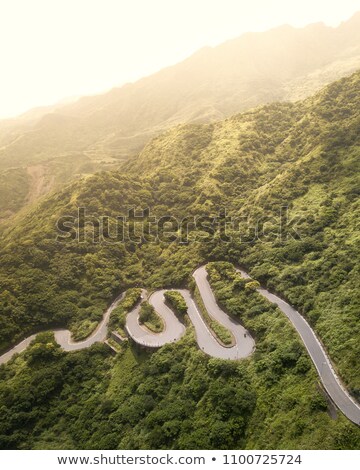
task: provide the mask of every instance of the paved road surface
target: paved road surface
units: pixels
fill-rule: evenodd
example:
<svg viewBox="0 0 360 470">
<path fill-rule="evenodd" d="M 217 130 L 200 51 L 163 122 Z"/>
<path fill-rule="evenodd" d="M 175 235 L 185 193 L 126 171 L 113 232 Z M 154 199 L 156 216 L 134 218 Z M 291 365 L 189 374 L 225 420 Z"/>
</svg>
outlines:
<svg viewBox="0 0 360 470">
<path fill-rule="evenodd" d="M 22 341 L 8 351 L 2 355 L 0 357 L 0 365 L 5 363 L 9 361 L 16 353 L 20 353 L 23 352 L 36 337 L 38 335 L 34 334 L 33 334 Z"/>
</svg>

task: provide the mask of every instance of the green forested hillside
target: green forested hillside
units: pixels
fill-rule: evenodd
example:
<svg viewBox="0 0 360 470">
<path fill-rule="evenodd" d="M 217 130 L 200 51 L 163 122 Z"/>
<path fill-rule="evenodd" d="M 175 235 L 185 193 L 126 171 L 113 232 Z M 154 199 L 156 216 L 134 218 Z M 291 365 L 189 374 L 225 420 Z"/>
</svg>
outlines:
<svg viewBox="0 0 360 470">
<path fill-rule="evenodd" d="M 17 168 L 6 170 L 0 173 L 0 221 L 13 213 L 18 211 L 26 202 L 27 195 L 29 194 L 29 178 L 27 172 L 24 168 Z"/>
<path fill-rule="evenodd" d="M 58 170 L 66 165 L 68 169 L 67 178 L 75 178 L 79 175 L 110 168 L 139 152 L 152 137 L 179 123 L 213 122 L 262 104 L 285 100 L 294 101 L 305 98 L 329 83 L 352 73 L 360 67 L 360 12 L 335 29 L 320 23 L 297 29 L 286 25 L 263 33 L 249 33 L 213 48 L 204 48 L 182 62 L 136 82 L 114 89 L 103 95 L 83 98 L 74 103 L 33 112 L 12 122 L 0 124 L 0 179 L 3 171 L 12 168 L 22 168 L 24 172 L 29 167 L 42 165 L 46 176 L 46 183 L 37 196 L 41 196 L 64 182 L 63 174 Z M 7 217 L 28 204 L 29 197 L 25 197 L 16 204 L 0 205 L 0 218 Z M 17 192 L 21 191 L 23 179 L 19 178 Z"/>
<path fill-rule="evenodd" d="M 284 316 L 255 292 L 244 290 L 226 261 L 246 266 L 253 277 L 285 297 L 303 313 L 319 335 L 351 393 L 360 398 L 360 378 L 358 364 L 360 338 L 358 297 L 359 273 L 358 197 L 359 183 L 360 73 L 335 83 L 303 102 L 271 104 L 214 124 L 177 126 L 151 141 L 136 159 L 124 165 L 120 171 L 99 173 L 72 183 L 2 230 L 0 259 L 1 311 L 0 347 L 4 349 L 32 331 L 62 324 L 77 332 L 92 319 L 93 323 L 117 294 L 128 287 L 167 287 L 189 284 L 191 271 L 201 262 L 214 260 L 209 277 L 219 301 L 254 333 L 258 350 L 250 359 L 235 364 L 207 358 L 196 347 L 191 329 L 180 343 L 169 345 L 152 354 L 137 352 L 128 344 L 114 360 L 103 346 L 97 345 L 87 351 L 69 354 L 59 351 L 50 336 L 43 335 L 30 350 L 1 369 L 0 404 L 6 411 L 0 421 L 0 447 L 125 448 L 358 448 L 360 441 L 359 429 L 328 406 L 319 388 L 316 373 L 297 335 Z M 227 214 L 241 219 L 240 230 L 230 229 L 227 242 L 192 228 L 188 242 L 143 240 L 117 243 L 109 239 L 92 241 L 89 223 L 84 241 L 57 240 L 56 220 L 62 216 L 77 216 L 78 207 L 85 207 L 89 217 L 125 215 L 130 208 L 151 208 L 151 215 L 179 217 L 204 215 L 213 216 L 226 207 Z M 286 205 L 291 221 L 285 221 L 279 237 L 279 211 Z M 259 220 L 257 237 L 253 234 Z"/>
</svg>

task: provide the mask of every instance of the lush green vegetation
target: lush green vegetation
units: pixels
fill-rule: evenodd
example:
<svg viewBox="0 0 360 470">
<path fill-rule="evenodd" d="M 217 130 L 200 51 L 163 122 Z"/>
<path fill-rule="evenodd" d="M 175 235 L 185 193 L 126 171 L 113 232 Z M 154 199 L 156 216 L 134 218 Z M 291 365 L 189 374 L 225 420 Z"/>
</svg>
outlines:
<svg viewBox="0 0 360 470">
<path fill-rule="evenodd" d="M 331 418 L 316 375 L 304 347 L 284 315 L 257 293 L 255 283 L 243 280 L 227 262 L 244 265 L 252 277 L 283 296 L 306 316 L 326 347 L 341 376 L 353 394 L 360 398 L 358 360 L 360 356 L 359 303 L 356 293 L 360 283 L 359 262 L 359 239 L 355 228 L 359 217 L 359 111 L 360 73 L 330 86 L 314 97 L 295 104 L 272 104 L 215 124 L 179 126 L 154 139 L 132 163 L 125 164 L 120 172 L 103 172 L 72 183 L 2 229 L 0 257 L 0 345 L 1 351 L 31 332 L 56 326 L 67 326 L 80 337 L 92 329 L 112 300 L 127 288 L 158 288 L 192 286 L 191 273 L 199 264 L 210 260 L 209 277 L 219 302 L 230 314 L 237 315 L 256 339 L 256 352 L 249 360 L 233 363 L 211 359 L 197 350 L 191 327 L 179 343 L 168 345 L 153 354 L 139 354 L 125 344 L 115 359 L 103 345 L 68 355 L 58 349 L 49 335 L 42 336 L 28 351 L 0 369 L 0 447 L 11 448 L 242 448 L 359 448 L 359 429 L 339 414 L 335 420 Z M 119 243 L 92 233 L 91 223 L 104 214 L 110 217 L 109 232 L 114 235 L 115 218 L 133 208 L 151 208 L 152 216 L 214 216 L 225 206 L 228 214 L 239 218 L 239 227 L 229 228 L 225 242 L 207 227 L 189 227 L 189 239 L 179 243 L 169 236 L 169 228 L 160 228 L 160 241 L 146 237 Z M 62 215 L 77 217 L 78 207 L 86 207 L 90 222 L 84 227 L 84 240 L 57 240 L 56 220 Z M 121 331 L 126 312 L 138 300 L 134 290 L 128 304 L 120 306 L 110 321 Z M 290 222 L 283 221 L 279 237 L 279 210 L 285 204 L 289 209 Z M 258 236 L 253 235 L 258 221 Z"/>
<path fill-rule="evenodd" d="M 134 308 L 141 298 L 141 288 L 129 288 L 126 292 L 124 297 L 112 312 L 110 317 L 109 326 L 109 331 L 115 330 L 119 332 L 122 336 L 126 335 L 125 331 L 126 317 L 129 312 Z"/>
<path fill-rule="evenodd" d="M 181 319 L 182 318 L 187 314 L 187 306 L 185 300 L 180 292 L 175 291 L 171 291 L 169 290 L 164 293 L 165 300 L 170 306 L 178 315 Z"/>
<path fill-rule="evenodd" d="M 29 178 L 26 171 L 22 168 L 17 168 L 15 169 L 10 169 L 0 172 L 0 221 L 8 217 L 19 210 L 25 203 L 29 188 Z"/>
<path fill-rule="evenodd" d="M 197 287 L 196 287 L 194 291 L 194 298 L 199 309 L 206 323 L 217 340 L 223 345 L 229 347 L 233 346 L 235 344 L 233 336 L 231 332 L 227 328 L 222 325 L 216 320 L 211 317 L 207 311 L 203 302 L 201 296 Z"/>
<path fill-rule="evenodd" d="M 162 319 L 156 312 L 152 305 L 145 301 L 141 304 L 139 318 L 139 323 L 144 325 L 151 331 L 155 333 L 159 333 L 164 330 L 164 324 Z"/>
</svg>

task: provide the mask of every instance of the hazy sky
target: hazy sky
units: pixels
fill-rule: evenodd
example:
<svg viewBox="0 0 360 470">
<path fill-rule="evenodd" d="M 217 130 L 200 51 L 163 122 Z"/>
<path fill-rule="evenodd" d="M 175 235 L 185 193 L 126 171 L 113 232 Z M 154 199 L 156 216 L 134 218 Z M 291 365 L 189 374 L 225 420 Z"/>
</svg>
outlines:
<svg viewBox="0 0 360 470">
<path fill-rule="evenodd" d="M 215 45 L 248 31 L 260 31 L 286 23 L 297 26 L 319 21 L 335 26 L 360 9 L 360 0 L 154 0 L 0 0 L 0 117 L 13 116 L 35 106 L 50 104 L 67 97 L 103 92 L 110 88 L 152 73 L 165 66 L 178 62 L 205 45 Z"/>
</svg>

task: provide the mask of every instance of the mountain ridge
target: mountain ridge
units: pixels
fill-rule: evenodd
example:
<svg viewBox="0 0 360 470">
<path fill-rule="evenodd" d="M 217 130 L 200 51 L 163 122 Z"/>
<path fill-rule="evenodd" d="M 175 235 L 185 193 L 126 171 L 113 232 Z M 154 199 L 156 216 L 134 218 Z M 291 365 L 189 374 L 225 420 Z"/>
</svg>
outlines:
<svg viewBox="0 0 360 470">
<path fill-rule="evenodd" d="M 316 24 L 301 28 L 285 26 L 260 33 L 248 33 L 218 46 L 201 49 L 180 63 L 168 67 L 150 76 L 114 89 L 102 95 L 80 98 L 77 102 L 55 108 L 53 112 L 17 126 L 13 121 L 0 132 L 0 178 L 6 179 L 16 195 L 16 204 L 10 204 L 4 200 L 0 207 L 0 219 L 6 219 L 26 205 L 31 198 L 24 188 L 33 185 L 26 168 L 43 164 L 45 182 L 43 195 L 61 185 L 67 179 L 75 178 L 105 169 L 115 168 L 123 161 L 136 155 L 151 138 L 180 123 L 216 122 L 239 112 L 268 103 L 278 101 L 296 101 L 310 95 L 325 84 L 350 74 L 360 68 L 360 13 L 336 28 Z M 58 171 L 66 163 L 67 171 Z"/>
</svg>

